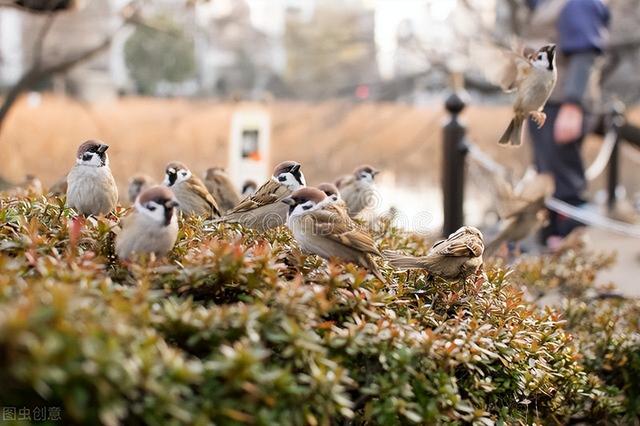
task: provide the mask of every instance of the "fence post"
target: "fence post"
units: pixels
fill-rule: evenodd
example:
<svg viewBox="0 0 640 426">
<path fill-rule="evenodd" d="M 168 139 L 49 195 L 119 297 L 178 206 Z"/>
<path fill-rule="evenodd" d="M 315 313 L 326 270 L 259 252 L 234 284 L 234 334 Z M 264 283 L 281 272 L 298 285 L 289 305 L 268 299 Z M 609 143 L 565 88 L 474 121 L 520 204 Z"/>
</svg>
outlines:
<svg viewBox="0 0 640 426">
<path fill-rule="evenodd" d="M 624 107 L 623 105 L 617 105 L 613 107 L 611 114 L 609 126 L 611 126 L 616 136 L 616 141 L 609 160 L 607 176 L 607 189 L 608 193 L 607 202 L 607 206 L 610 213 L 616 207 L 616 192 L 619 182 L 619 155 L 621 138 L 620 133 L 620 128 L 625 124 Z"/>
<path fill-rule="evenodd" d="M 446 100 L 445 107 L 449 113 L 450 117 L 443 127 L 443 167 L 442 172 L 443 208 L 444 218 L 443 235 L 447 236 L 463 225 L 464 219 L 463 211 L 464 193 L 465 163 L 466 155 L 468 150 L 465 141 L 466 128 L 459 120 L 459 115 L 466 106 L 462 98 L 455 91 Z"/>
</svg>

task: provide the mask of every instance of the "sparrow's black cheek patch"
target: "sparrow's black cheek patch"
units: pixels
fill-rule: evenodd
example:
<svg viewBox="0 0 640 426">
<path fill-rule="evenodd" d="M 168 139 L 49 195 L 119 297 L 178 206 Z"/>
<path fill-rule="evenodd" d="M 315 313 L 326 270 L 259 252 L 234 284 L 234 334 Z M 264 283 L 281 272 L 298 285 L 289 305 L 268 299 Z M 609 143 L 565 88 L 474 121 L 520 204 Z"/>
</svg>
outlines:
<svg viewBox="0 0 640 426">
<path fill-rule="evenodd" d="M 83 161 L 90 161 L 92 158 L 92 154 L 90 153 L 87 153 L 83 154 L 83 158 L 82 156 Z"/>
<path fill-rule="evenodd" d="M 302 176 L 300 171 L 299 169 L 292 173 L 297 182 L 302 185 L 303 184 L 302 180 Z"/>
<path fill-rule="evenodd" d="M 286 176 L 279 176 L 278 179 L 279 182 L 283 182 L 286 181 Z"/>
<path fill-rule="evenodd" d="M 174 208 L 172 207 L 165 207 L 164 221 L 164 225 L 167 226 L 170 224 L 173 214 Z"/>
</svg>

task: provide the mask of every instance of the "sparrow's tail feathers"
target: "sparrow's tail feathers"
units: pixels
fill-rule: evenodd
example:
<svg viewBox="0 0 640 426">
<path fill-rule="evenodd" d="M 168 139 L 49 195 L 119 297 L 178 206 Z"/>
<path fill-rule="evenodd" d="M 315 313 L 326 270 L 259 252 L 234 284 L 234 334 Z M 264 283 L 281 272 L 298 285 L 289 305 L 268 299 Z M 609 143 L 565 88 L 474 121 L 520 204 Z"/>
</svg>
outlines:
<svg viewBox="0 0 640 426">
<path fill-rule="evenodd" d="M 499 144 L 503 145 L 510 144 L 514 146 L 517 146 L 521 144 L 522 134 L 524 119 L 520 117 L 516 116 L 511 121 L 509 125 L 500 139 Z"/>
<path fill-rule="evenodd" d="M 413 256 L 405 255 L 396 252 L 390 251 L 384 251 L 383 254 L 384 258 L 393 266 L 399 269 L 423 269 L 425 268 L 420 264 L 419 259 Z"/>
</svg>

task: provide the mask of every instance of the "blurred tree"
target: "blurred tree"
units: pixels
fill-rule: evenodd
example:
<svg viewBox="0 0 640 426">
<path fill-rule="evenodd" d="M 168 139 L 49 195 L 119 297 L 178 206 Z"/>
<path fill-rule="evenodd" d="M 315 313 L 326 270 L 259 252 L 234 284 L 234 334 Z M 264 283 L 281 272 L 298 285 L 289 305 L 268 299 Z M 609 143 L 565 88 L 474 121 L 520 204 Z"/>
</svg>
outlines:
<svg viewBox="0 0 640 426">
<path fill-rule="evenodd" d="M 158 16 L 150 21 L 149 26 L 138 26 L 135 31 L 125 44 L 125 60 L 130 74 L 141 94 L 151 95 L 156 93 L 158 83 L 164 82 L 179 83 L 194 77 L 196 73 L 196 65 L 193 39 L 178 25 L 169 16 Z"/>
<path fill-rule="evenodd" d="M 285 80 L 297 95 L 304 97 L 323 98 L 342 95 L 345 88 L 349 88 L 352 96 L 359 84 L 380 80 L 377 72 L 374 33 L 374 16 L 372 10 L 356 7 L 348 7 L 342 3 L 326 2 L 318 5 L 313 17 L 309 22 L 296 15 L 287 16 L 285 42 L 288 63 Z"/>
</svg>

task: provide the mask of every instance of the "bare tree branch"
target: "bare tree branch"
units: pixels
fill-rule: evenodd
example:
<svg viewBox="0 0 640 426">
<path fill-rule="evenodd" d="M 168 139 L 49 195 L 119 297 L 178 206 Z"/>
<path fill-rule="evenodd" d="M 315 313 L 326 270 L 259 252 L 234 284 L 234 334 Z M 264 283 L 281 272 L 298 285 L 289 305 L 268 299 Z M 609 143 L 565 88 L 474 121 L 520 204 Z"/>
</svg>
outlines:
<svg viewBox="0 0 640 426">
<path fill-rule="evenodd" d="M 33 67 L 25 73 L 7 94 L 0 109 L 0 133 L 5 119 L 10 109 L 22 93 L 49 76 L 65 72 L 77 65 L 92 58 L 110 46 L 114 35 L 110 35 L 99 44 L 77 55 L 52 65 L 44 67 Z"/>
<path fill-rule="evenodd" d="M 42 52 L 44 41 L 52 26 L 54 22 L 56 14 L 50 11 L 47 16 L 45 21 L 40 29 L 33 46 L 33 56 L 32 67 L 39 67 L 42 61 Z"/>
</svg>

